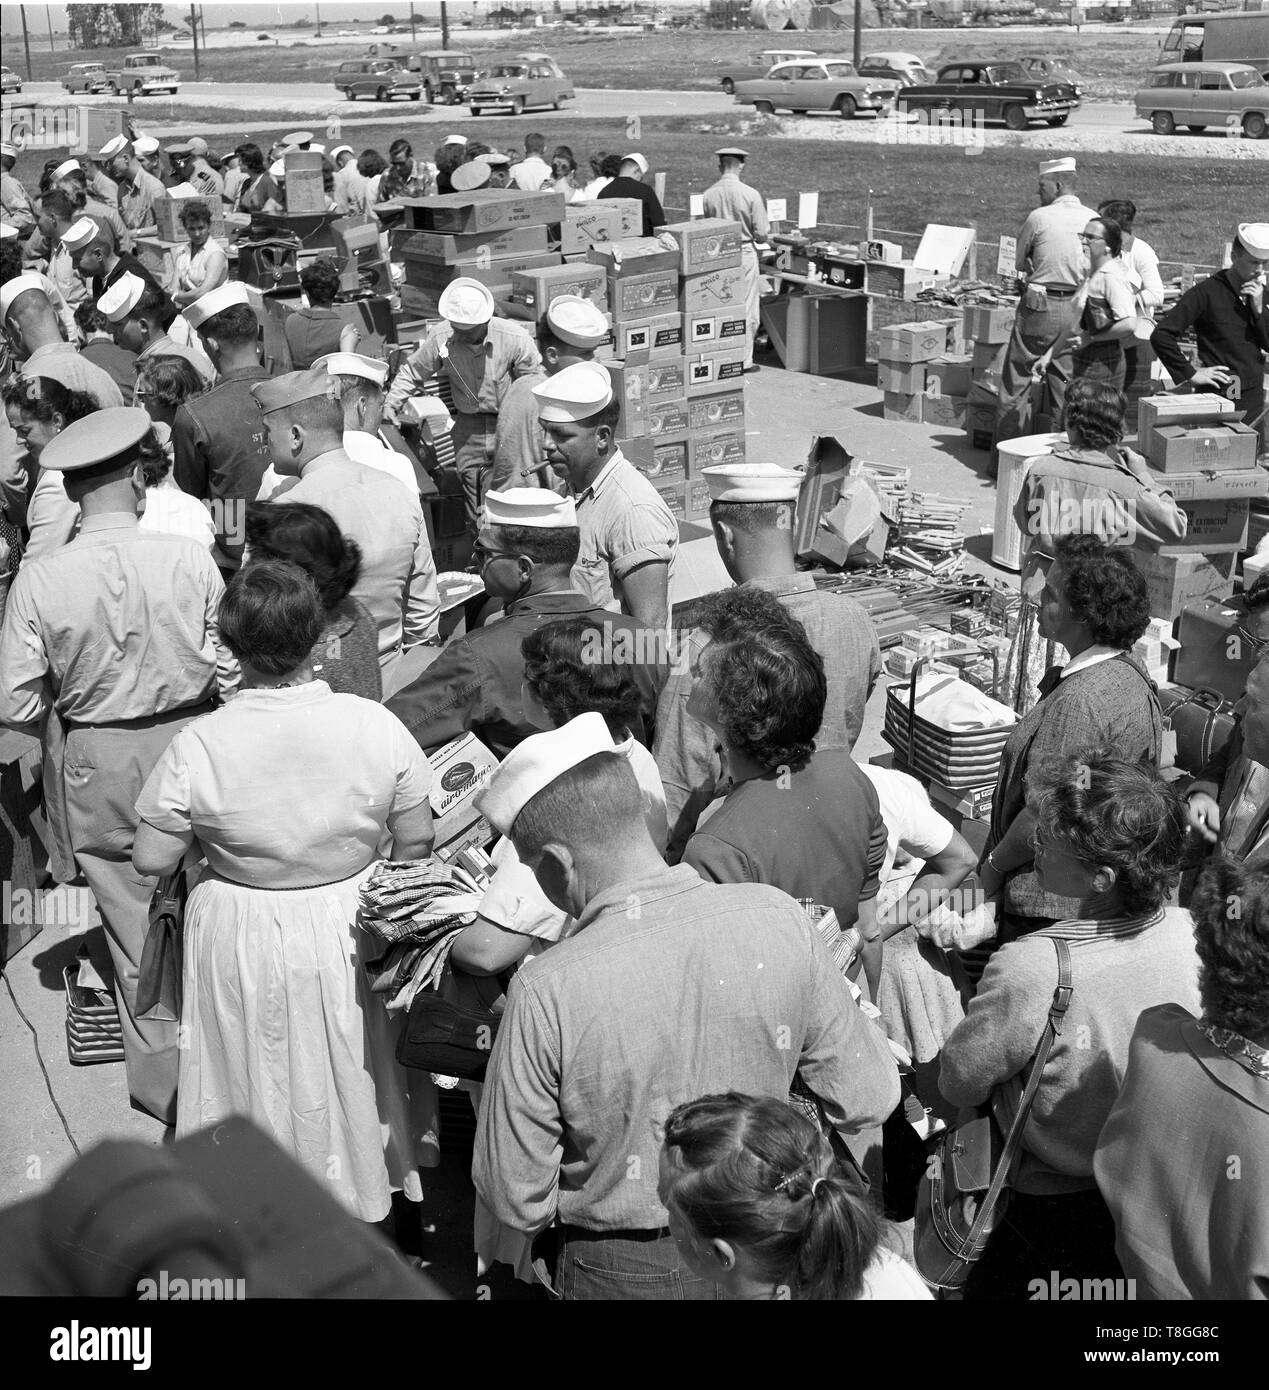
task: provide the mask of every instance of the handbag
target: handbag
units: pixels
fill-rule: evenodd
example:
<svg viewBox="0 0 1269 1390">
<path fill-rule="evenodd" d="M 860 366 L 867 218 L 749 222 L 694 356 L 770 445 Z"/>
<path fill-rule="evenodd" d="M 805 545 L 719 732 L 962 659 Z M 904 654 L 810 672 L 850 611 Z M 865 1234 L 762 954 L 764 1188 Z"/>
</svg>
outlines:
<svg viewBox="0 0 1269 1390">
<path fill-rule="evenodd" d="M 182 868 L 174 873 L 160 878 L 153 894 L 149 910 L 149 926 L 140 961 L 135 1003 L 137 1019 L 150 1021 L 180 1022 L 182 1001 L 183 937 L 184 914 L 188 896 L 187 878 Z"/>
<path fill-rule="evenodd" d="M 411 1068 L 472 1081 L 483 1081 L 504 1006 L 505 987 L 501 977 L 479 977 L 447 966 L 437 987 L 419 990 L 412 1001 L 405 1026 L 398 1039 L 396 1054 L 397 1062 Z"/>
<path fill-rule="evenodd" d="M 915 1217 L 914 1260 L 924 1281 L 937 1289 L 960 1289 L 985 1252 L 1005 1210 L 1024 1129 L 1037 1094 L 1053 1042 L 1060 1032 L 1072 993 L 1070 954 L 1066 941 L 1054 937 L 1058 958 L 1058 982 L 1046 1021 L 1017 1110 L 1004 1138 L 991 1105 L 939 1137 L 918 1188 Z"/>
</svg>

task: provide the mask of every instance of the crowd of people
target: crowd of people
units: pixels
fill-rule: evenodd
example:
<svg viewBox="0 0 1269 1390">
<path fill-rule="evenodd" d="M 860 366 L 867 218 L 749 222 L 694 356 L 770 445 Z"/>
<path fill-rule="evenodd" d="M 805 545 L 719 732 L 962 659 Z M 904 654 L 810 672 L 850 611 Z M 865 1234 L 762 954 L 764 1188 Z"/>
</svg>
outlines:
<svg viewBox="0 0 1269 1390">
<path fill-rule="evenodd" d="M 1131 506 L 1139 533 L 1161 545 L 1185 529 L 1175 498 L 1120 448 L 1126 406 L 1112 371 L 1083 371 L 1062 400 L 1069 445 L 1031 471 L 1018 507 L 1052 519 L 1030 535 L 1012 677 L 1015 709 L 981 855 L 935 807 L 919 781 L 856 752 L 881 665 L 877 633 L 861 605 L 800 569 L 793 550 L 800 475 L 761 461 L 706 467 L 713 539 L 733 586 L 700 599 L 685 630 L 670 628 L 679 528 L 663 499 L 617 447 L 618 402 L 598 350 L 608 325 L 586 300 L 556 300 L 534 334 L 499 317 L 484 285 L 460 278 L 440 298 L 440 324 L 393 374 L 330 317 L 338 278 L 322 260 L 303 270 L 308 306 L 286 326 L 293 370 L 274 375 L 261 358 L 261 320 L 209 234 L 211 209 L 187 203 L 176 288 L 161 286 L 127 248 L 162 189 L 157 142 L 119 138 L 98 159 L 52 164 L 25 221 L 7 190 L 0 305 L 6 438 L 0 475 L 0 722 L 39 741 L 53 876 L 92 890 L 110 949 L 132 1102 L 182 1135 L 236 1114 L 251 1117 L 358 1217 L 404 1243 L 440 1154 L 439 1089 L 453 1079 L 398 1060 L 405 1019 L 371 983 L 381 949 L 364 918 L 382 871 L 430 861 L 440 783 L 429 754 L 473 733 L 499 762 L 476 802 L 489 827 L 489 863 L 444 947 L 448 980 L 485 982 L 493 1040 L 482 1079 L 464 1081 L 476 1109 L 474 1250 L 569 1299 L 928 1299 L 909 1231 L 922 1166 L 900 1161 L 964 1108 L 1006 1103 L 1028 1078 L 1062 967 L 1071 972 L 1065 1019 L 1039 1077 L 1001 1225 L 962 1290 L 966 1299 L 1027 1299 L 1036 1279 L 1133 1280 L 1137 1298 L 1269 1298 L 1269 575 L 1247 587 L 1240 637 L 1258 655 L 1229 742 L 1192 781 L 1166 774 L 1159 693 L 1132 651 L 1151 618 L 1145 579 L 1089 497 Z M 647 231 L 665 220 L 640 157 L 597 157 L 588 183 L 569 151 L 529 135 L 520 161 L 453 136 L 424 164 L 399 140 L 385 159 L 343 147 L 327 152 L 332 206 L 365 211 L 405 195 L 503 184 L 642 199 Z M 487 608 L 479 625 L 442 640 L 440 592 L 418 477 L 445 432 Z M 172 177 L 235 210 L 280 208 L 278 152 L 247 143 L 222 160 L 194 139 L 167 150 Z M 179 1022 L 136 1007 L 155 884 L 183 871 L 188 877 Z M 1126 213 L 1104 207 L 1079 235 L 1120 255 Z M 1122 340 L 1093 329 L 1073 351 L 1108 363 Z M 1244 223 L 1236 254 L 1260 264 L 1269 228 Z"/>
</svg>

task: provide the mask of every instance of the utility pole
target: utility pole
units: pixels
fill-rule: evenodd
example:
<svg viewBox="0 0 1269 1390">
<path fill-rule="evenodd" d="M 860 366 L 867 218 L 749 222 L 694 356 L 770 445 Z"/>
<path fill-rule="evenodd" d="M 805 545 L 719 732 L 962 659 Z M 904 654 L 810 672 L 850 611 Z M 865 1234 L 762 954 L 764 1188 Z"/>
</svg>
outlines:
<svg viewBox="0 0 1269 1390">
<path fill-rule="evenodd" d="M 446 0 L 441 0 L 440 7 L 441 39 L 441 46 L 443 50 L 448 50 L 449 46 L 449 29 L 447 7 Z"/>
<path fill-rule="evenodd" d="M 316 28 L 316 36 L 321 37 L 321 31 L 320 4 L 315 4 Z"/>
<path fill-rule="evenodd" d="M 193 50 L 195 73 L 195 81 L 201 81 L 199 37 L 199 24 L 196 5 L 190 4 L 190 26 L 193 38 Z"/>
<path fill-rule="evenodd" d="M 854 11 L 853 60 L 857 68 L 860 63 L 862 56 L 862 0 L 855 0 Z"/>
<path fill-rule="evenodd" d="M 27 82 L 34 81 L 30 53 L 28 27 L 25 11 L 25 5 L 19 5 L 21 15 L 24 45 Z"/>
<path fill-rule="evenodd" d="M 46 17 L 50 50 L 51 53 L 55 51 L 54 42 L 51 19 L 51 7 L 46 4 Z"/>
<path fill-rule="evenodd" d="M 412 46 L 416 41 L 416 18 L 414 4 L 410 3 L 409 8 L 411 32 L 411 38 Z"/>
</svg>

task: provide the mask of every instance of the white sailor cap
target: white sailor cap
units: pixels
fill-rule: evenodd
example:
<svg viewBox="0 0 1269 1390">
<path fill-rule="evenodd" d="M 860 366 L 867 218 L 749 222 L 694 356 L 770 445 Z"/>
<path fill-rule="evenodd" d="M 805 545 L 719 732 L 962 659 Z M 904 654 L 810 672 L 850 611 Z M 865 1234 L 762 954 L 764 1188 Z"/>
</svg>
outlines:
<svg viewBox="0 0 1269 1390">
<path fill-rule="evenodd" d="M 18 150 L 12 143 L 6 142 L 0 142 L 0 157 L 11 157 L 16 159 L 18 156 Z"/>
<path fill-rule="evenodd" d="M 1042 161 L 1039 166 L 1040 176 L 1047 176 L 1064 173 L 1076 173 L 1076 160 L 1072 157 L 1063 157 L 1057 159 Z"/>
<path fill-rule="evenodd" d="M 512 162 L 510 155 L 496 151 L 491 151 L 476 157 L 478 161 L 482 161 L 495 169 L 509 167 Z"/>
<path fill-rule="evenodd" d="M 384 362 L 359 354 L 347 352 L 336 352 L 320 357 L 314 361 L 313 366 L 324 369 L 332 376 L 355 376 L 371 382 L 379 387 L 384 386 L 388 373 L 388 365 Z"/>
<path fill-rule="evenodd" d="M 210 318 L 235 305 L 251 303 L 246 284 L 242 281 L 229 281 L 195 300 L 183 310 L 182 315 L 191 328 L 198 329 Z"/>
<path fill-rule="evenodd" d="M 347 152 L 351 155 L 355 153 L 351 146 L 344 144 L 335 146 L 329 153 L 329 158 L 333 161 L 337 160 L 340 154 Z"/>
<path fill-rule="evenodd" d="M 461 277 L 452 281 L 447 285 L 438 302 L 438 311 L 441 316 L 455 326 L 474 327 L 487 323 L 493 317 L 494 303 L 492 295 L 486 286 L 473 278 Z"/>
<path fill-rule="evenodd" d="M 465 146 L 468 142 L 468 138 L 460 134 L 449 134 L 442 143 L 444 145 L 452 145 Z"/>
<path fill-rule="evenodd" d="M 1259 259 L 1269 258 L 1269 222 L 1251 223 L 1239 223 L 1237 230 L 1237 241 L 1249 254 Z"/>
<path fill-rule="evenodd" d="M 485 495 L 484 524 L 490 526 L 524 526 L 538 528 L 565 528 L 577 526 L 575 503 L 571 497 L 562 497 L 548 489 L 537 487 L 521 487 L 498 491 L 490 491 Z"/>
<path fill-rule="evenodd" d="M 151 429 L 152 422 L 147 412 L 140 407 L 112 407 L 96 411 L 67 425 L 41 452 L 40 463 L 41 468 L 67 473 L 105 464 L 117 458 L 122 466 Z"/>
<path fill-rule="evenodd" d="M 160 142 L 150 135 L 140 135 L 133 142 L 133 149 L 140 156 L 150 156 L 158 152 L 160 148 Z"/>
<path fill-rule="evenodd" d="M 284 136 L 283 141 L 284 145 L 299 147 L 308 145 L 314 138 L 314 132 L 307 130 L 296 130 Z"/>
<path fill-rule="evenodd" d="M 20 296 L 32 291 L 38 291 L 48 297 L 44 280 L 40 275 L 28 271 L 14 277 L 0 286 L 0 323 L 5 322 L 14 303 Z"/>
<path fill-rule="evenodd" d="M 747 503 L 796 502 L 803 475 L 770 463 L 738 463 L 712 466 L 702 469 L 701 474 L 708 484 L 711 501 Z"/>
<path fill-rule="evenodd" d="M 553 300 L 546 313 L 546 323 L 552 334 L 561 341 L 583 350 L 594 350 L 610 336 L 609 324 L 604 314 L 591 300 L 576 295 L 565 295 Z"/>
<path fill-rule="evenodd" d="M 636 164 L 640 170 L 641 175 L 646 175 L 650 167 L 646 158 L 641 153 L 633 152 L 622 156 L 622 162 L 632 162 Z"/>
<path fill-rule="evenodd" d="M 0 222 L 0 240 L 7 240 L 19 237 L 18 229 L 14 226 L 6 222 Z"/>
<path fill-rule="evenodd" d="M 276 180 L 285 177 L 285 162 L 284 157 L 279 157 L 269 168 L 269 175 Z"/>
<path fill-rule="evenodd" d="M 520 811 L 539 792 L 577 765 L 598 754 L 614 751 L 614 742 L 602 714 L 592 711 L 577 717 L 558 729 L 529 736 L 510 752 L 476 799 L 476 807 L 502 835 L 508 835 Z"/>
<path fill-rule="evenodd" d="M 738 147 L 727 147 L 715 151 L 715 156 L 719 158 L 730 157 L 745 160 L 749 157 L 748 152 Z"/>
<path fill-rule="evenodd" d="M 71 253 L 83 251 L 100 235 L 99 223 L 88 217 L 79 217 L 68 229 L 61 239 L 62 245 Z"/>
<path fill-rule="evenodd" d="M 96 158 L 101 159 L 110 159 L 129 150 L 131 143 L 125 135 L 117 134 L 108 141 L 98 152 Z"/>
<path fill-rule="evenodd" d="M 82 170 L 82 166 L 77 159 L 72 158 L 62 162 L 53 170 L 53 178 L 59 179 L 77 170 Z"/>
<path fill-rule="evenodd" d="M 613 389 L 610 375 L 602 363 L 587 361 L 572 364 L 532 389 L 539 402 L 539 419 L 545 423 L 571 423 L 587 419 L 604 409 L 613 399 Z"/>
<path fill-rule="evenodd" d="M 488 162 L 480 159 L 475 159 L 455 167 L 451 175 L 451 185 L 455 192 L 473 191 L 487 184 L 492 174 L 492 168 Z"/>
<path fill-rule="evenodd" d="M 133 272 L 125 272 L 122 276 L 106 289 L 96 302 L 97 309 L 112 323 L 122 322 L 130 314 L 139 302 L 145 290 L 145 281 Z"/>
</svg>

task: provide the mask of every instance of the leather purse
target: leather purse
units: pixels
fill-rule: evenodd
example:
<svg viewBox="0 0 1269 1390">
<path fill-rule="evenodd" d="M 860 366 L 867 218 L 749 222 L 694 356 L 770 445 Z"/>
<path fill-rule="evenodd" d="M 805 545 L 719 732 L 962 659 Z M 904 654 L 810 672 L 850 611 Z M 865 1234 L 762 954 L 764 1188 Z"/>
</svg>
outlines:
<svg viewBox="0 0 1269 1390">
<path fill-rule="evenodd" d="M 473 1081 L 483 1081 L 505 1003 L 502 977 L 477 977 L 447 965 L 438 987 L 419 990 L 411 1003 L 405 1028 L 401 1031 L 396 1050 L 397 1061 L 406 1067 Z"/>
<path fill-rule="evenodd" d="M 139 966 L 135 1002 L 136 1018 L 148 1021 L 179 1022 L 182 1008 L 183 931 L 188 889 L 184 868 L 159 879 L 149 907 L 149 926 Z"/>
<path fill-rule="evenodd" d="M 1006 1133 L 997 1121 L 994 1104 L 939 1136 L 917 1190 L 913 1258 L 924 1281 L 936 1289 L 959 1290 L 985 1252 L 1005 1210 L 1024 1131 L 1055 1038 L 1059 1033 L 1073 993 L 1069 947 L 1063 939 L 1053 938 L 1058 957 L 1058 983 L 1018 1106 Z M 992 1101 L 1000 1099 L 998 1087 Z"/>
</svg>

